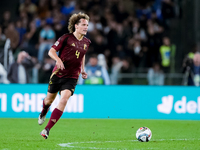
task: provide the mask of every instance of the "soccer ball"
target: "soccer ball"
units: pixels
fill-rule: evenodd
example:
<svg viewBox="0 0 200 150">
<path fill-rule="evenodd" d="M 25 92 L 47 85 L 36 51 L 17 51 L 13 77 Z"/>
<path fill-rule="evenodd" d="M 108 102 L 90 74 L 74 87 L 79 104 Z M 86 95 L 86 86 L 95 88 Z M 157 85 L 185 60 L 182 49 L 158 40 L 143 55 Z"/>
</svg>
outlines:
<svg viewBox="0 0 200 150">
<path fill-rule="evenodd" d="M 152 133 L 150 129 L 146 127 L 141 127 L 137 130 L 136 134 L 136 138 L 139 140 L 137 141 L 146 142 L 150 141 L 151 137 L 152 137 Z"/>
</svg>

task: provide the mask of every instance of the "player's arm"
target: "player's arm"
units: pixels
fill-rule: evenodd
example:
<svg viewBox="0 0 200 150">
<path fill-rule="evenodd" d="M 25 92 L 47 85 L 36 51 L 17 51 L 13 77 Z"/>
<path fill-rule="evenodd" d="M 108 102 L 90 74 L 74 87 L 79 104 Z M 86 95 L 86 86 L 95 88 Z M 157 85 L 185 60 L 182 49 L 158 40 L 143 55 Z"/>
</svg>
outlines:
<svg viewBox="0 0 200 150">
<path fill-rule="evenodd" d="M 85 54 L 82 60 L 81 70 L 82 78 L 85 79 L 87 78 L 87 74 L 84 69 L 85 67 Z"/>
<path fill-rule="evenodd" d="M 62 61 L 58 56 L 56 52 L 58 52 L 53 48 L 51 48 L 48 53 L 49 56 L 56 61 L 56 64 L 57 68 L 61 69 L 61 70 L 65 69 L 64 65 Z"/>
</svg>

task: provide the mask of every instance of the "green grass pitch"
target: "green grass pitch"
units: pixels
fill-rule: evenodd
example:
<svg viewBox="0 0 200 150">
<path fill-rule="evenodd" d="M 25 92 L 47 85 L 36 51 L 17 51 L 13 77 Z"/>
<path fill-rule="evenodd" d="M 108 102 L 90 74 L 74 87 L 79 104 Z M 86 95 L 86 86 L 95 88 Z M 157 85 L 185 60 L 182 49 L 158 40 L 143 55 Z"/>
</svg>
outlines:
<svg viewBox="0 0 200 150">
<path fill-rule="evenodd" d="M 42 126 L 37 125 L 37 119 L 18 119 L 0 118 L 0 150 L 63 150 L 67 149 L 72 150 L 82 150 L 80 149 L 89 150 L 93 149 L 110 150 L 170 150 L 196 150 L 200 149 L 200 121 L 164 120 L 147 120 L 125 119 L 63 119 L 61 118 L 58 123 L 54 126 L 50 132 L 49 138 L 45 140 L 39 134 L 42 129 L 47 125 L 48 118 Z M 152 139 L 148 142 L 140 142 L 136 140 L 135 134 L 137 129 L 142 126 L 145 126 L 150 128 L 152 132 Z"/>
</svg>

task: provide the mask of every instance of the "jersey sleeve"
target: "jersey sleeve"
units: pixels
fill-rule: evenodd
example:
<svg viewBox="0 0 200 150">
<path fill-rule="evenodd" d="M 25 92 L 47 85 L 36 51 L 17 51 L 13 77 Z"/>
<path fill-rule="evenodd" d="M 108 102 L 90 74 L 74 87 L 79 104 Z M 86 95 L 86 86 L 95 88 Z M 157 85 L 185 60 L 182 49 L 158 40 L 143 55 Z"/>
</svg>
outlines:
<svg viewBox="0 0 200 150">
<path fill-rule="evenodd" d="M 65 35 L 61 36 L 54 44 L 53 46 L 52 44 L 52 48 L 53 48 L 57 51 L 58 51 L 63 47 L 64 41 L 67 36 Z"/>
</svg>

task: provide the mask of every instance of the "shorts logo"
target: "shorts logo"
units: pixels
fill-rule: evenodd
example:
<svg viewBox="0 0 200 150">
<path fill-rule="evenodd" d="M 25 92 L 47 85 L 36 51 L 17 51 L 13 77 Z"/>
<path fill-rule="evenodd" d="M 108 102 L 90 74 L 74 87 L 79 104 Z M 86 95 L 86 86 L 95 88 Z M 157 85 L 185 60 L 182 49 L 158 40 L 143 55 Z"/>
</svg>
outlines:
<svg viewBox="0 0 200 150">
<path fill-rule="evenodd" d="M 88 47 L 86 46 L 88 45 L 84 44 L 84 50 Z"/>
<path fill-rule="evenodd" d="M 73 43 L 70 45 L 75 47 L 75 44 Z"/>
<path fill-rule="evenodd" d="M 73 91 L 74 93 L 74 89 L 70 89 Z"/>
<path fill-rule="evenodd" d="M 49 84 L 52 84 L 52 81 L 50 81 Z"/>
<path fill-rule="evenodd" d="M 57 40 L 54 45 L 57 46 L 58 46 L 59 42 Z"/>
</svg>

